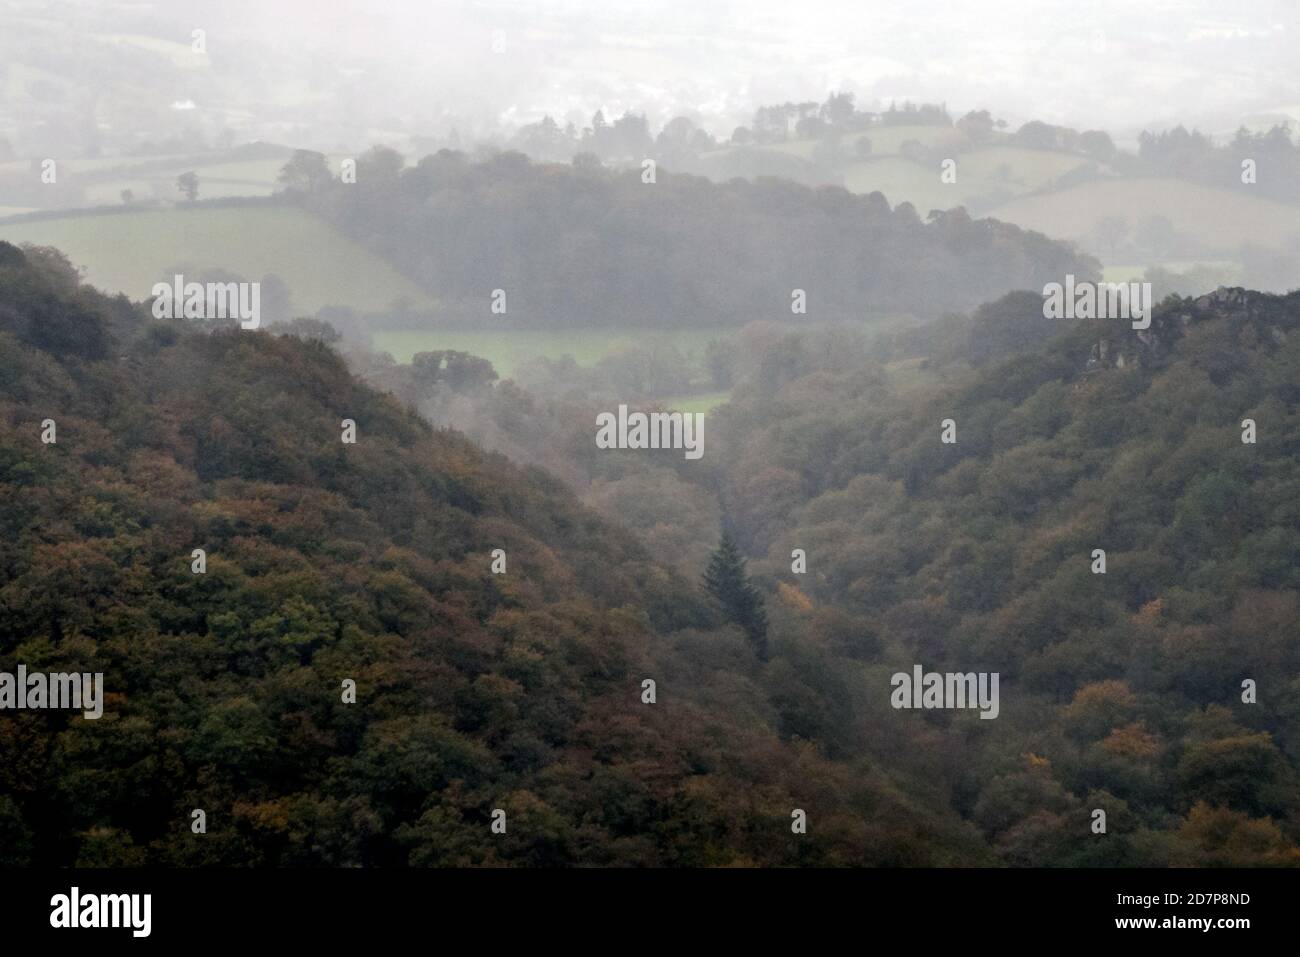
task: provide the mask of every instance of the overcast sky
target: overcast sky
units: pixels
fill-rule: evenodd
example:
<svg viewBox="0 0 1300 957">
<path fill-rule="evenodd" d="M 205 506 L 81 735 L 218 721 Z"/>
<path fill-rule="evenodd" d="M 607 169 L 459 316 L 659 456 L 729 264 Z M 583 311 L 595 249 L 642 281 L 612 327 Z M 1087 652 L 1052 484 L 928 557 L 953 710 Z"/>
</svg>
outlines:
<svg viewBox="0 0 1300 957">
<path fill-rule="evenodd" d="M 464 141 L 505 132 L 547 114 L 584 126 L 598 107 L 611 116 L 645 111 L 653 127 L 685 113 L 721 137 L 764 104 L 823 99 L 830 91 L 852 91 L 866 110 L 897 100 L 945 102 L 953 114 L 986 107 L 1015 126 L 1030 119 L 1108 130 L 1123 144 L 1143 127 L 1164 128 L 1179 123 L 1226 135 L 1242 124 L 1300 116 L 1300 0 L 582 0 L 0 0 L 0 126 L 8 116 L 11 138 L 22 149 L 38 149 L 56 124 L 123 129 L 159 140 L 187 122 L 202 122 L 209 135 L 226 127 L 242 142 L 256 138 L 334 150 L 458 131 Z M 199 71 L 188 55 L 191 29 L 205 29 L 210 55 Z M 55 93 L 38 91 L 62 80 L 75 88 Z M 184 118 L 167 113 L 173 102 L 188 110 Z"/>
<path fill-rule="evenodd" d="M 549 113 L 646 110 L 654 123 L 679 112 L 694 114 L 724 134 L 759 103 L 822 98 L 831 89 L 853 90 L 864 104 L 898 98 L 947 102 L 954 111 L 984 105 L 1013 120 L 1036 119 L 1116 130 L 1181 121 L 1225 131 L 1252 113 L 1300 113 L 1300 3 L 1295 0 L 692 0 L 319 0 L 238 0 L 217 5 L 240 28 L 253 28 L 287 52 L 311 46 L 392 78 L 427 106 L 471 105 L 480 115 L 510 122 Z M 411 102 L 398 92 L 394 104 Z"/>
</svg>

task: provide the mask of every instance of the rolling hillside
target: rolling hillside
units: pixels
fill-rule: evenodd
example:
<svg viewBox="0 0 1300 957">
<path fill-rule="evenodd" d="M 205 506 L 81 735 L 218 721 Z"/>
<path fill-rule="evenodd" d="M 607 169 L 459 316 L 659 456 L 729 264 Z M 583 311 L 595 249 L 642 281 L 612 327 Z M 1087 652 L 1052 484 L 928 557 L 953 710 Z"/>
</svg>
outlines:
<svg viewBox="0 0 1300 957">
<path fill-rule="evenodd" d="M 797 660 L 768 675 L 741 634 L 719 620 L 696 584 L 654 560 L 631 534 L 601 520 L 551 477 L 488 453 L 358 382 L 326 347 L 265 332 L 205 332 L 191 323 L 147 321 L 141 310 L 81 288 L 52 261 L 0 243 L 0 667 L 103 672 L 107 696 L 102 719 L 85 721 L 51 710 L 25 710 L 0 721 L 0 865 L 127 866 L 805 865 L 989 863 L 972 829 L 922 789 L 870 759 L 831 756 L 791 736 L 785 715 Z M 790 834 L 792 807 L 819 823 L 804 840 Z M 205 809 L 209 829 L 199 840 L 189 830 L 192 808 Z M 40 421 L 57 419 L 57 443 L 41 444 Z M 505 836 L 488 829 L 495 808 L 510 816 Z M 343 418 L 356 421 L 356 444 L 340 442 Z M 658 681 L 658 702 L 642 702 L 644 679 Z M 194 573 L 191 549 L 206 549 L 206 571 Z M 498 575 L 491 568 L 497 547 L 508 562 Z"/>
<path fill-rule="evenodd" d="M 428 303 L 428 296 L 379 258 L 308 212 L 291 206 L 207 207 L 86 214 L 0 224 L 0 241 L 54 246 L 64 251 L 75 265 L 85 268 L 85 281 L 98 288 L 137 299 L 146 299 L 153 284 L 179 266 L 189 270 L 222 269 L 252 280 L 274 273 L 288 285 L 295 309 L 309 314 L 326 305 L 347 306 L 357 310 L 380 309 L 403 297 L 413 303 Z"/>
<path fill-rule="evenodd" d="M 701 154 L 696 172 L 724 181 L 733 176 L 784 175 L 801 182 L 839 184 L 856 193 L 882 192 L 891 204 L 909 202 L 922 213 L 964 205 L 981 212 L 1000 202 L 1049 187 L 1057 179 L 1089 163 L 1087 158 L 1073 153 L 1011 146 L 1004 134 L 995 134 L 991 143 L 972 149 L 954 127 L 924 125 L 916 126 L 880 126 L 845 136 L 837 149 L 828 149 L 824 141 L 799 139 L 758 146 L 727 147 Z M 923 161 L 908 152 L 904 145 L 923 147 L 936 157 L 955 159 L 957 166 L 956 183 L 941 182 L 939 161 Z M 859 154 L 856 143 L 864 138 L 872 144 L 869 154 Z M 767 165 L 759 157 L 771 157 Z"/>
<path fill-rule="evenodd" d="M 1173 178 L 1134 178 L 1090 182 L 1057 192 L 1019 198 L 993 208 L 988 215 L 1056 237 L 1079 240 L 1093 233 L 1101 219 L 1120 217 L 1133 226 L 1145 218 L 1158 215 L 1168 218 L 1175 229 L 1199 236 L 1225 250 L 1234 250 L 1245 242 L 1280 248 L 1293 247 L 1300 235 L 1300 208 L 1250 195 L 1246 188 L 1228 191 Z"/>
</svg>

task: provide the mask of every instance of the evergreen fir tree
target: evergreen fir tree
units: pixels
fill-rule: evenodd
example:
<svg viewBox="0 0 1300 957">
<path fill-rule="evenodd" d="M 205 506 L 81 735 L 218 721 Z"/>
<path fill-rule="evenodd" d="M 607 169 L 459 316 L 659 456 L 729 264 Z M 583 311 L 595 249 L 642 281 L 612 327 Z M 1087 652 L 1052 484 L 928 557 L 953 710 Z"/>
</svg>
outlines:
<svg viewBox="0 0 1300 957">
<path fill-rule="evenodd" d="M 704 576 L 705 587 L 719 604 L 728 620 L 742 627 L 755 647 L 760 660 L 767 660 L 767 619 L 761 595 L 746 574 L 744 559 L 725 528 L 718 547 L 711 557 Z"/>
</svg>

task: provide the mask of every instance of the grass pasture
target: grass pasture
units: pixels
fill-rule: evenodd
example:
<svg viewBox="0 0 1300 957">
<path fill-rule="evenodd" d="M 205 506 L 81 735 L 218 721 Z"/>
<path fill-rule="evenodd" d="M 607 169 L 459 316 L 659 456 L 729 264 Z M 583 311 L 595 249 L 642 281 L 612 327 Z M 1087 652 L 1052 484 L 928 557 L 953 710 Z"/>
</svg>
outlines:
<svg viewBox="0 0 1300 957">
<path fill-rule="evenodd" d="M 949 209 L 958 205 L 970 206 L 980 199 L 998 194 L 1021 195 L 1041 188 L 1085 163 L 1081 158 L 1062 153 L 998 146 L 953 155 L 956 165 L 955 183 L 943 183 L 939 166 L 930 167 L 899 156 L 874 156 L 848 163 L 842 169 L 846 188 L 855 193 L 881 192 L 893 206 L 904 201 L 912 203 L 923 218 L 932 209 Z"/>
<path fill-rule="evenodd" d="M 959 174 L 956 183 L 941 183 L 939 168 L 930 169 L 912 161 L 895 156 L 864 159 L 848 164 L 843 168 L 844 184 L 851 192 L 862 194 L 880 191 L 892 207 L 904 202 L 911 203 L 923 219 L 931 209 L 948 209 L 968 203 L 972 197 L 984 191 L 984 185 Z"/>
<path fill-rule="evenodd" d="M 967 177 L 995 186 L 1021 193 L 1042 189 L 1065 174 L 1088 164 L 1088 159 L 1067 153 L 1010 146 L 991 146 L 957 155 L 958 181 Z"/>
<path fill-rule="evenodd" d="M 430 297 L 377 256 L 343 236 L 319 218 L 292 206 L 126 210 L 109 214 L 81 214 L 34 221 L 0 224 L 0 241 L 56 246 L 85 271 L 86 281 L 108 292 L 120 292 L 135 300 L 148 298 L 152 285 L 178 266 L 190 270 L 221 269 L 255 280 L 274 273 L 288 285 L 295 309 L 309 314 L 326 305 L 348 306 L 359 311 L 384 308 L 402 297 L 417 305 L 427 305 Z"/>
<path fill-rule="evenodd" d="M 151 155 L 86 157 L 61 160 L 59 167 L 60 180 L 73 191 L 62 195 L 51 208 L 79 208 L 87 206 L 117 206 L 122 204 L 122 191 L 130 189 L 136 201 L 180 202 L 182 198 L 176 186 L 176 179 L 183 173 L 193 171 L 199 178 L 199 200 L 241 197 L 268 197 L 279 188 L 278 176 L 293 150 L 271 144 L 260 144 L 255 148 L 245 147 L 201 153 L 174 153 Z M 31 174 L 32 160 L 12 160 L 0 164 L 0 179 L 25 177 Z M 327 160 L 336 174 L 343 156 L 329 156 Z M 0 218 L 18 213 L 0 206 Z"/>
<path fill-rule="evenodd" d="M 1244 189 L 1220 189 L 1173 178 L 1130 178 L 1092 181 L 1058 192 L 1017 198 L 992 209 L 987 215 L 1058 238 L 1082 241 L 1089 247 L 1097 245 L 1093 234 L 1099 222 L 1106 217 L 1121 217 L 1134 229 L 1146 218 L 1158 215 L 1166 216 L 1177 230 L 1206 238 L 1225 250 L 1234 250 L 1246 242 L 1283 249 L 1300 235 L 1300 208 L 1253 196 Z"/>
<path fill-rule="evenodd" d="M 688 361 L 698 363 L 709 340 L 724 338 L 732 329 L 607 329 L 603 328 L 536 330 L 500 328 L 495 330 L 453 329 L 409 330 L 373 333 L 372 346 L 377 351 L 390 353 L 398 362 L 408 363 L 416 352 L 448 349 L 466 352 L 487 359 L 503 379 L 512 378 L 526 362 L 539 357 L 554 359 L 572 356 L 579 365 L 590 366 L 631 346 L 673 346 Z M 713 391 L 669 396 L 657 400 L 667 408 L 687 412 L 707 412 L 728 400 L 730 393 Z"/>
<path fill-rule="evenodd" d="M 723 391 L 691 395 L 666 397 L 660 400 L 664 407 L 676 411 L 692 413 L 707 413 L 728 401 L 730 397 L 730 392 Z"/>
<path fill-rule="evenodd" d="M 514 328 L 482 329 L 449 328 L 376 332 L 372 337 L 374 350 L 389 353 L 400 363 L 408 363 L 416 352 L 439 350 L 463 351 L 488 359 L 503 378 L 512 376 L 525 363 L 534 358 L 559 359 L 571 355 L 579 365 L 590 366 L 626 347 L 647 345 L 674 346 L 689 360 L 698 360 L 710 340 L 724 338 L 730 329 L 622 329 L 608 328 L 531 330 Z"/>
<path fill-rule="evenodd" d="M 123 189 L 131 189 L 138 199 L 159 198 L 175 200 L 181 197 L 175 186 L 176 177 L 187 171 L 195 171 L 199 181 L 199 195 L 201 199 L 215 199 L 235 197 L 269 197 L 278 187 L 277 178 L 285 160 L 277 158 L 198 163 L 180 158 L 171 169 L 158 169 L 157 164 L 141 169 L 128 166 L 100 171 L 85 187 L 86 201 L 96 205 L 112 205 L 119 202 Z"/>
<path fill-rule="evenodd" d="M 872 156 L 894 156 L 899 154 L 903 143 L 910 141 L 916 141 L 927 147 L 942 147 L 957 144 L 961 139 L 961 135 L 954 127 L 934 125 L 919 125 L 915 126 L 876 126 L 864 132 L 845 136 L 845 148 L 852 155 L 858 138 L 865 136 L 871 141 Z"/>
</svg>

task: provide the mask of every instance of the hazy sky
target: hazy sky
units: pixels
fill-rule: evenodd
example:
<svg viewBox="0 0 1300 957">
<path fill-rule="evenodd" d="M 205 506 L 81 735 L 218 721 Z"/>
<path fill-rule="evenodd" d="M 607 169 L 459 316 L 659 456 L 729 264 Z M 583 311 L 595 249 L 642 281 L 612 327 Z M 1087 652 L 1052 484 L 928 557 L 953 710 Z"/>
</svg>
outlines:
<svg viewBox="0 0 1300 957">
<path fill-rule="evenodd" d="M 852 89 L 864 104 L 898 98 L 947 101 L 954 111 L 984 105 L 1015 121 L 1030 118 L 1116 130 L 1181 121 L 1226 131 L 1251 113 L 1300 111 L 1300 2 L 1289 0 L 749 0 L 390 0 L 238 0 L 217 5 L 239 27 L 256 29 L 288 53 L 311 47 L 401 81 L 392 103 L 461 110 L 460 103 L 508 122 L 572 110 L 588 117 L 594 108 L 646 110 L 654 123 L 680 111 L 694 114 L 721 133 L 758 104 L 789 99 L 822 99 L 830 89 Z"/>
<path fill-rule="evenodd" d="M 1029 119 L 1108 129 L 1122 144 L 1144 126 L 1195 125 L 1208 132 L 1229 133 L 1242 123 L 1300 115 L 1300 0 L 631 0 L 0 0 L 0 128 L 7 119 L 18 147 L 37 149 L 53 124 L 123 130 L 156 140 L 196 122 L 210 135 L 227 128 L 240 141 L 263 139 L 330 150 L 458 131 L 465 140 L 506 131 L 547 114 L 584 125 L 596 110 L 646 112 L 654 128 L 682 113 L 723 137 L 765 103 L 824 99 L 829 91 L 851 90 L 866 110 L 900 100 L 946 102 L 953 114 L 986 107 L 1015 126 Z M 194 28 L 206 30 L 210 57 L 197 61 L 188 54 Z M 185 104 L 185 117 L 169 112 L 173 103 Z"/>
</svg>

